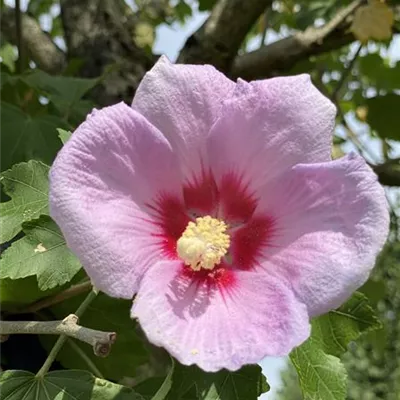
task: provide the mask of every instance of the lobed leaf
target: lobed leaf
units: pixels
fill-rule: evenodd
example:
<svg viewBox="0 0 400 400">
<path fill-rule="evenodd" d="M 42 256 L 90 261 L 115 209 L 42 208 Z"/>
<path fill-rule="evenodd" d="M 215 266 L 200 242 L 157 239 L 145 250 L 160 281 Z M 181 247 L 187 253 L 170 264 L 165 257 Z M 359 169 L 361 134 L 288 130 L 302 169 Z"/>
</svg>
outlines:
<svg viewBox="0 0 400 400">
<path fill-rule="evenodd" d="M 260 367 L 256 365 L 245 366 L 238 371 L 232 371 L 224 370 L 214 373 L 208 373 L 195 366 L 187 367 L 180 365 L 176 363 L 174 374 L 172 378 L 173 383 L 169 394 L 167 400 L 191 399 L 192 396 L 187 397 L 187 393 L 194 393 L 190 390 L 195 387 L 196 399 L 201 400 L 255 400 L 262 394 L 268 391 L 269 387 L 263 374 Z"/>
<path fill-rule="evenodd" d="M 48 216 L 42 215 L 40 218 L 23 224 L 23 229 L 25 236 L 21 239 L 15 242 L 4 252 L 0 261 L 0 278 L 4 278 L 17 279 L 35 275 L 37 278 L 40 290 L 45 290 L 50 289 L 68 282 L 74 277 L 81 267 L 79 260 L 74 256 L 67 246 L 64 238 L 60 230 L 54 221 Z"/>
<path fill-rule="evenodd" d="M 348 301 L 339 308 L 319 317 L 312 321 L 312 332 L 309 339 L 290 354 L 290 358 L 297 371 L 301 388 L 305 399 L 320 400 L 345 400 L 347 391 L 347 374 L 343 365 L 338 357 L 347 351 L 347 347 L 350 342 L 355 340 L 362 334 L 382 327 L 369 304 L 366 297 L 362 293 L 356 292 Z"/>
<path fill-rule="evenodd" d="M 0 174 L 0 180 L 3 186 L 4 191 L 12 200 L 0 204 L 0 221 L 1 225 L 0 238 L 1 243 L 8 241 L 17 235 L 22 230 L 22 223 L 37 218 L 42 214 L 48 214 L 48 185 L 49 187 L 48 179 L 49 167 L 41 162 L 31 160 L 26 163 L 21 163 L 13 166 L 13 168 Z"/>
<path fill-rule="evenodd" d="M 36 376 L 31 372 L 19 370 L 9 370 L 1 374 L 0 379 L 0 388 L 3 400 L 47 400 L 51 399 L 80 400 L 143 400 L 142 396 L 136 393 L 131 389 L 105 380 L 97 378 L 87 371 L 72 370 L 66 371 L 53 371 L 48 373 L 42 378 Z"/>
<path fill-rule="evenodd" d="M 47 114 L 32 116 L 29 115 L 19 108 L 9 103 L 2 102 L 1 107 L 1 130 L 2 134 L 1 139 L 2 146 L 1 161 L 1 171 L 5 170 L 17 163 L 33 159 L 38 160 L 50 165 L 61 147 L 61 143 L 57 135 L 57 128 L 64 127 L 66 123 L 58 117 Z"/>
</svg>

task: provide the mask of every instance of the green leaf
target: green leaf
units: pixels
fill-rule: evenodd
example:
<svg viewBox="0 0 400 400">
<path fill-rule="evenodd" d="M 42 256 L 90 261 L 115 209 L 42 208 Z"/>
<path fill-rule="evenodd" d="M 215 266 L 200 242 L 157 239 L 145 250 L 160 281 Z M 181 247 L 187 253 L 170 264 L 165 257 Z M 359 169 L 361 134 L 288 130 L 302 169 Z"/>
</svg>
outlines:
<svg viewBox="0 0 400 400">
<path fill-rule="evenodd" d="M 35 71 L 25 76 L 20 77 L 29 85 L 41 91 L 48 93 L 50 96 L 63 97 L 65 104 L 73 104 L 79 100 L 91 89 L 98 83 L 99 79 L 90 79 L 61 76 L 52 76 L 40 70 L 35 70 Z"/>
<path fill-rule="evenodd" d="M 53 371 L 48 373 L 42 378 L 37 378 L 32 372 L 17 370 L 9 370 L 1 374 L 0 381 L 0 386 L 3 400 L 51 400 L 49 399 L 80 400 L 142 400 L 142 397 L 129 388 L 101 379 L 95 377 L 87 371 L 72 370 L 66 371 Z"/>
<path fill-rule="evenodd" d="M 79 341 L 73 341 L 80 350 L 79 353 L 67 343 L 58 354 L 57 359 L 65 368 L 78 369 L 87 369 L 86 360 L 81 356 L 82 352 L 107 379 L 118 381 L 126 377 L 138 377 L 139 367 L 148 366 L 149 355 L 139 334 L 137 324 L 130 317 L 130 311 L 133 301 L 110 298 L 101 292 L 88 308 L 80 319 L 80 324 L 93 329 L 117 332 L 118 338 L 113 346 L 110 354 L 104 358 L 95 356 L 91 347 Z M 50 310 L 56 319 L 61 319 L 79 307 L 86 295 L 82 295 L 64 301 L 51 307 Z M 40 336 L 40 340 L 46 349 L 50 349 L 55 339 L 48 336 Z"/>
<path fill-rule="evenodd" d="M 0 49 L 1 64 L 2 63 L 3 64 L 8 68 L 10 72 L 14 72 L 15 71 L 15 67 L 16 53 L 13 46 L 9 43 L 5 43 Z"/>
<path fill-rule="evenodd" d="M 382 327 L 363 293 L 356 292 L 346 303 L 339 308 L 319 317 L 312 321 L 312 332 L 310 338 L 303 344 L 290 353 L 291 360 L 296 368 L 303 393 L 305 399 L 322 400 L 344 400 L 346 396 L 347 373 L 339 358 L 347 349 L 348 344 L 358 338 L 362 334 Z"/>
<path fill-rule="evenodd" d="M 50 32 L 50 36 L 53 37 L 61 36 L 62 37 L 64 32 L 62 23 L 61 16 L 58 15 L 52 19 L 52 26 Z"/>
<path fill-rule="evenodd" d="M 260 366 L 245 366 L 240 370 L 235 372 L 223 370 L 216 373 L 209 373 L 199 370 L 197 376 L 196 383 L 198 399 L 207 400 L 255 400 L 263 393 L 267 392 L 269 388 L 265 378 L 262 374 Z"/>
<path fill-rule="evenodd" d="M 72 134 L 70 131 L 68 131 L 61 129 L 57 129 L 59 135 L 58 135 L 63 144 L 65 144 L 70 138 Z"/>
<path fill-rule="evenodd" d="M 13 81 L 13 76 L 8 73 L 1 70 L 0 73 L 0 88 L 2 89 L 3 86 L 8 82 Z"/>
<path fill-rule="evenodd" d="M 26 114 L 33 116 L 42 115 L 47 112 L 47 106 L 40 103 L 39 97 L 31 87 L 30 87 L 16 75 L 9 75 L 2 70 L 1 75 L 1 102 L 14 105 Z"/>
<path fill-rule="evenodd" d="M 375 308 L 376 308 L 379 302 L 385 298 L 386 292 L 386 285 L 384 280 L 377 280 L 371 277 L 360 289 L 359 287 L 359 292 L 363 293 L 368 299 L 369 303 Z"/>
<path fill-rule="evenodd" d="M 15 242 L 4 252 L 0 261 L 0 278 L 18 279 L 34 275 L 37 277 L 40 290 L 50 289 L 70 281 L 81 268 L 80 262 L 67 247 L 65 240 L 60 230 L 54 221 L 49 216 L 43 215 L 38 219 L 23 223 L 23 229 L 25 236 L 21 239 Z"/>
<path fill-rule="evenodd" d="M 306 400 L 345 400 L 346 396 L 347 382 L 347 374 L 345 368 L 339 359 L 333 356 L 327 354 L 316 345 L 312 337 L 306 342 L 291 352 L 290 358 L 297 371 L 304 398 Z"/>
<path fill-rule="evenodd" d="M 175 364 L 174 360 L 171 357 L 171 366 L 169 371 L 165 379 L 154 396 L 153 396 L 151 400 L 164 400 L 168 394 L 172 386 L 172 378 L 174 370 Z"/>
<path fill-rule="evenodd" d="M 68 118 L 73 113 L 82 114 L 81 108 L 83 107 L 86 110 L 91 107 L 91 102 L 89 106 L 88 106 L 87 102 L 81 100 L 85 94 L 95 86 L 99 81 L 99 79 L 89 79 L 60 76 L 52 76 L 40 70 L 35 70 L 34 72 L 25 76 L 21 76 L 21 79 L 33 88 L 47 95 L 48 98 L 63 116 Z"/>
<path fill-rule="evenodd" d="M 400 132 L 397 121 L 400 108 L 400 96 L 394 93 L 390 93 L 385 95 L 373 97 L 366 100 L 367 108 L 368 106 L 367 121 L 372 129 L 376 131 L 381 138 L 397 140 L 398 142 L 400 139 Z"/>
<path fill-rule="evenodd" d="M 135 33 L 134 38 L 135 42 L 139 47 L 144 48 L 151 49 L 153 45 L 155 38 L 155 31 L 154 27 L 151 23 L 144 21 L 142 21 L 137 24 L 135 28 Z"/>
<path fill-rule="evenodd" d="M 256 365 L 245 366 L 238 371 L 233 371 L 222 370 L 216 373 L 208 373 L 195 366 L 187 367 L 176 363 L 173 378 L 173 384 L 170 392 L 167 398 L 171 400 L 187 399 L 186 394 L 195 386 L 198 400 L 256 400 L 262 394 L 268 391 L 269 387 L 264 376 L 262 375 L 261 368 Z"/>
<path fill-rule="evenodd" d="M 400 89 L 400 62 L 397 62 L 394 66 L 390 67 L 378 53 L 371 53 L 359 58 L 358 63 L 361 76 L 361 81 L 366 81 L 366 86 L 374 86 L 375 88 L 389 90 Z"/>
<path fill-rule="evenodd" d="M 53 0 L 30 0 L 28 6 L 28 10 L 27 8 L 28 13 L 36 18 L 37 18 L 43 14 L 50 14 L 50 12 L 51 6 L 56 2 Z"/>
<path fill-rule="evenodd" d="M 184 23 L 187 17 L 190 17 L 192 14 L 192 9 L 184 0 L 180 0 L 177 4 L 174 9 L 178 19 L 181 23 Z"/>
<path fill-rule="evenodd" d="M 8 309 L 11 307 L 19 306 L 35 302 L 42 298 L 53 294 L 56 290 L 52 290 L 42 291 L 39 289 L 37 280 L 35 276 L 31 276 L 26 278 L 13 280 L 11 279 L 0 279 L 0 302 L 2 310 Z"/>
<path fill-rule="evenodd" d="M 51 164 L 61 147 L 61 143 L 57 135 L 56 129 L 60 127 L 64 127 L 65 123 L 60 118 L 46 114 L 32 117 L 25 113 L 19 108 L 11 104 L 3 102 L 1 105 L 1 144 L 2 148 L 1 157 L 1 170 L 7 169 L 16 163 L 27 161 L 33 159 L 42 161 L 47 164 Z"/>
<path fill-rule="evenodd" d="M 375 314 L 373 309 L 369 306 L 368 299 L 362 293 L 356 292 L 347 302 L 338 309 L 330 312 L 316 319 L 312 322 L 313 336 L 315 343 L 326 353 L 339 357 L 347 351 L 347 347 L 350 342 L 355 340 L 363 333 L 383 327 Z"/>
<path fill-rule="evenodd" d="M 1 224 L 0 237 L 1 244 L 10 240 L 21 231 L 22 223 L 37 218 L 42 214 L 48 214 L 48 179 L 49 167 L 41 162 L 35 161 L 28 161 L 30 162 L 14 165 L 12 169 L 4 172 L 0 175 L 0 179 L 4 191 L 12 200 L 0 204 L 0 222 Z"/>
<path fill-rule="evenodd" d="M 199 0 L 199 11 L 205 11 L 209 10 L 215 5 L 216 1 L 217 0 Z"/>
</svg>

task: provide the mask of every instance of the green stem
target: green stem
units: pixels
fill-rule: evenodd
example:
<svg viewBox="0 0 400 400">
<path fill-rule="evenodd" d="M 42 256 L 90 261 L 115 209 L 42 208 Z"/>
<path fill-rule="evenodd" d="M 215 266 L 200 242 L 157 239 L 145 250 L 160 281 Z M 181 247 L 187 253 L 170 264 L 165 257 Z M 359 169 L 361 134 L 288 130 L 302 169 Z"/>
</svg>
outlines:
<svg viewBox="0 0 400 400">
<path fill-rule="evenodd" d="M 92 373 L 99 378 L 104 379 L 104 377 L 102 374 L 93 362 L 74 340 L 70 339 L 67 342 L 71 347 L 83 360 L 87 365 L 89 370 L 91 370 Z"/>
<path fill-rule="evenodd" d="M 59 303 L 73 297 L 89 291 L 92 287 L 90 280 L 86 280 L 72 286 L 53 296 L 47 297 L 27 306 L 26 308 L 21 308 L 13 310 L 6 314 L 21 314 L 36 313 L 43 309 Z"/>
<path fill-rule="evenodd" d="M 361 51 L 363 45 L 364 44 L 360 43 L 356 51 L 346 67 L 343 71 L 340 79 L 336 86 L 331 95 L 331 99 L 334 103 L 337 102 L 338 104 L 338 95 L 349 76 Z"/>
<path fill-rule="evenodd" d="M 67 339 L 67 335 L 61 335 L 57 340 L 44 363 L 36 375 L 36 378 L 43 378 L 50 368 L 52 364 L 55 360 L 59 352 L 65 343 Z M 89 305 L 95 298 L 99 292 L 93 288 L 92 290 L 78 308 L 75 314 L 79 318 L 81 317 Z"/>
<path fill-rule="evenodd" d="M 98 294 L 98 292 L 94 287 L 90 293 L 89 293 L 85 299 L 78 308 L 76 312 L 74 313 L 78 318 L 82 318 L 81 317 L 86 310 L 90 303 L 95 299 Z"/>
<path fill-rule="evenodd" d="M 67 339 L 67 335 L 61 335 L 57 340 L 55 344 L 49 354 L 43 365 L 36 375 L 36 378 L 43 378 L 50 368 L 52 364 L 55 360 L 57 355 L 65 343 Z"/>
<path fill-rule="evenodd" d="M 261 39 L 260 44 L 260 48 L 262 48 L 265 44 L 269 23 L 270 13 L 270 7 L 268 7 L 265 11 L 262 17 L 263 19 L 263 25 L 264 23 Z"/>
</svg>

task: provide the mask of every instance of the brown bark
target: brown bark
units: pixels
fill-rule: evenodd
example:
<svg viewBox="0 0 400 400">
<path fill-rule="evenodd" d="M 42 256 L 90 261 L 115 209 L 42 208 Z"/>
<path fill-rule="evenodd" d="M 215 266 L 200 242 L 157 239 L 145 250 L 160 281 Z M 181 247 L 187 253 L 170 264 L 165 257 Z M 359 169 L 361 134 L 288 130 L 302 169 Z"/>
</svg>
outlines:
<svg viewBox="0 0 400 400">
<path fill-rule="evenodd" d="M 354 41 L 354 37 L 349 31 L 352 15 L 357 8 L 362 4 L 363 0 L 355 0 L 348 6 L 338 11 L 336 15 L 322 27 L 318 28 L 310 27 L 303 32 L 298 32 L 291 36 L 262 47 L 255 51 L 236 57 L 233 64 L 230 75 L 234 78 L 240 77 L 247 80 L 259 79 L 270 77 L 289 70 L 298 62 L 307 58 L 312 55 L 316 55 L 338 49 Z"/>
<path fill-rule="evenodd" d="M 137 20 L 132 12 L 123 0 L 61 0 L 61 14 L 68 51 L 68 58 L 81 60 L 80 76 L 90 78 L 103 75 L 104 79 L 99 87 L 91 94 L 99 105 L 107 105 L 123 101 L 130 102 L 138 85 L 146 71 L 150 69 L 155 62 L 155 58 L 136 45 L 134 39 L 134 31 Z"/>
<path fill-rule="evenodd" d="M 51 74 L 61 73 L 66 64 L 66 57 L 62 50 L 58 48 L 51 38 L 41 28 L 38 22 L 33 18 L 28 15 L 22 13 L 21 22 L 21 40 L 23 47 L 23 53 L 28 55 L 37 65 L 41 69 Z M 1 13 L 1 31 L 9 41 L 16 44 L 17 40 L 15 10 L 7 6 L 3 6 Z"/>
<path fill-rule="evenodd" d="M 182 63 L 205 64 L 211 64 L 220 70 L 225 72 L 229 70 L 238 50 L 246 35 L 262 13 L 272 4 L 272 0 L 220 0 L 214 7 L 209 17 L 200 29 L 188 39 L 179 57 L 178 61 Z"/>
</svg>

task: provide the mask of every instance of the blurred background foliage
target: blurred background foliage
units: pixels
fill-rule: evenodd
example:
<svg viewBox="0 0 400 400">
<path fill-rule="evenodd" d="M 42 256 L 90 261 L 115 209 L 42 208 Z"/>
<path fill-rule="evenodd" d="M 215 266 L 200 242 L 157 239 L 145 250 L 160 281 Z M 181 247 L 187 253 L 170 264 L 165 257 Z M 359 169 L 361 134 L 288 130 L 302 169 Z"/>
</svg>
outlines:
<svg viewBox="0 0 400 400">
<path fill-rule="evenodd" d="M 51 0 L 1 1 L 1 39 L 0 44 L 1 84 L 1 239 L 2 247 L 0 291 L 3 318 L 47 320 L 62 318 L 78 307 L 90 285 L 77 260 L 68 249 L 60 231 L 47 214 L 48 169 L 61 146 L 91 109 L 123 101 L 130 102 L 141 79 L 159 57 L 154 48 L 165 26 L 180 30 L 201 14 L 204 25 L 194 27 L 176 58 L 181 62 L 211 63 L 232 78 L 257 79 L 309 72 L 315 85 L 335 103 L 338 109 L 337 124 L 332 145 L 332 157 L 337 158 L 353 150 L 362 154 L 375 171 L 386 189 L 392 218 L 391 235 L 371 278 L 362 290 L 383 322 L 383 327 L 365 334 L 349 345 L 349 351 L 341 356 L 348 375 L 347 398 L 353 400 L 400 399 L 400 249 L 398 228 L 400 173 L 400 1 L 295 0 L 239 2 L 235 0 Z M 163 353 L 146 343 L 139 329 L 129 317 L 130 302 L 112 300 L 100 294 L 82 318 L 81 323 L 92 328 L 118 331 L 119 338 L 108 358 L 97 358 L 85 344 L 69 340 L 57 358 L 56 368 L 88 369 L 96 376 L 132 387 L 150 399 L 166 374 L 169 361 Z M 40 368 L 53 342 L 52 338 L 12 337 L 3 345 L 1 356 L 2 368 L 35 371 Z M 172 388 L 170 399 L 253 399 L 267 389 L 258 377 L 260 370 L 246 370 L 252 396 L 229 397 L 233 390 L 224 386 L 228 376 L 208 377 L 192 371 L 203 384 L 211 379 L 218 398 L 198 384 Z M 294 368 L 289 366 L 282 376 L 282 387 L 277 399 L 294 400 L 303 398 Z M 184 383 L 184 373 L 177 365 L 175 372 Z M 371 7 L 360 16 L 356 16 L 362 7 Z M 40 244 L 53 251 L 41 252 Z"/>
</svg>

